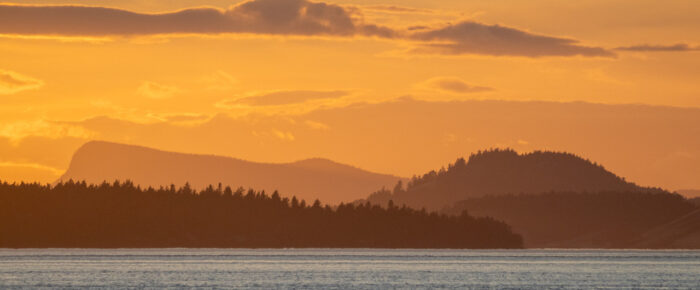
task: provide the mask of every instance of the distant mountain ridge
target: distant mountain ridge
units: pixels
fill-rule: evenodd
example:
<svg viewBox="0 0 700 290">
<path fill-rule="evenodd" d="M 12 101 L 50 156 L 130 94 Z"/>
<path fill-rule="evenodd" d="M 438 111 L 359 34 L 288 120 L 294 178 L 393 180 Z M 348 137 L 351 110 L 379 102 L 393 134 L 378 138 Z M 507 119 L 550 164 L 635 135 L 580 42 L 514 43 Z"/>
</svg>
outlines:
<svg viewBox="0 0 700 290">
<path fill-rule="evenodd" d="M 227 157 L 168 152 L 145 147 L 100 141 L 92 141 L 85 144 L 75 152 L 68 169 L 56 182 L 72 179 L 78 181 L 84 180 L 89 183 L 100 183 L 104 181 L 129 180 L 142 187 L 151 186 L 156 187 L 174 184 L 180 186 L 188 182 L 194 188 L 203 188 L 209 185 L 221 183 L 225 186 L 252 188 L 270 191 L 277 190 L 288 196 L 295 195 L 299 198 L 311 201 L 318 199 L 330 204 L 358 199 L 377 189 L 394 184 L 402 178 L 390 175 L 374 173 L 350 166 L 319 158 L 303 160 L 291 163 L 277 164 L 253 162 Z"/>
<path fill-rule="evenodd" d="M 385 204 L 391 199 L 396 204 L 419 208 L 438 209 L 464 199 L 492 195 L 553 192 L 589 192 L 612 191 L 654 191 L 654 189 L 640 187 L 608 171 L 602 166 L 569 153 L 543 151 L 521 154 L 509 149 L 494 149 L 473 154 L 466 160 L 462 158 L 439 171 L 432 171 L 420 177 L 412 178 L 405 189 L 399 183 L 393 191 L 383 190 L 374 193 L 366 199 L 372 203 Z"/>
</svg>

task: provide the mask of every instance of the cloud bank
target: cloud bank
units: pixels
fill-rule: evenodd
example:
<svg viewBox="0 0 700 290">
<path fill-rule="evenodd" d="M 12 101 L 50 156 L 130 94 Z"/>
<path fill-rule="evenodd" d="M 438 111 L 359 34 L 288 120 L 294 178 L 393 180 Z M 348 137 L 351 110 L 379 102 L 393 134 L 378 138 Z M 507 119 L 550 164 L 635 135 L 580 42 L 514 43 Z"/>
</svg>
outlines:
<svg viewBox="0 0 700 290">
<path fill-rule="evenodd" d="M 213 8 L 194 8 L 168 13 L 146 14 L 111 8 L 84 6 L 64 6 L 0 4 L 0 34 L 19 35 L 37 35 L 89 37 L 129 36 L 176 34 L 234 34 L 238 33 L 274 35 L 323 36 L 345 37 L 366 36 L 409 41 L 418 46 L 411 52 L 450 55 L 473 54 L 500 56 L 522 56 L 526 57 L 563 56 L 614 57 L 614 53 L 603 48 L 581 45 L 577 40 L 539 35 L 500 25 L 490 25 L 469 21 L 464 21 L 439 27 L 427 27 L 423 25 L 414 25 L 407 28 L 394 28 L 363 21 L 362 10 L 377 10 L 401 13 L 414 13 L 421 10 L 397 6 L 379 6 L 355 7 L 303 0 L 252 0 L 232 6 L 225 10 Z"/>
<path fill-rule="evenodd" d="M 152 14 L 145 14 L 110 8 L 82 6 L 60 6 L 0 5 L 0 33 L 15 34 L 26 34 L 84 36 L 139 35 L 170 34 L 176 33 L 191 34 L 246 33 L 284 35 L 327 35 L 348 36 L 357 34 L 390 37 L 392 30 L 378 26 L 361 24 L 350 11 L 340 6 L 332 4 L 310 2 L 305 0 L 254 0 L 237 5 L 225 10 L 213 8 L 192 8 L 170 13 Z"/>
</svg>

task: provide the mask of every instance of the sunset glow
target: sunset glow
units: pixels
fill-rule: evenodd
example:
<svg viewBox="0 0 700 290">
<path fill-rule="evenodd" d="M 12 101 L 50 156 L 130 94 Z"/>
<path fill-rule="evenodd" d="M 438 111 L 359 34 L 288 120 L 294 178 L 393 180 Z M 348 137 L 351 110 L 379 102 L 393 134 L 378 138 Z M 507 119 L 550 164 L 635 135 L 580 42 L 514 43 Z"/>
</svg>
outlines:
<svg viewBox="0 0 700 290">
<path fill-rule="evenodd" d="M 180 152 L 230 156 L 253 161 L 279 163 L 321 157 L 376 172 L 406 177 L 427 172 L 478 150 L 501 146 L 524 152 L 543 149 L 572 152 L 596 162 L 638 184 L 675 189 L 700 188 L 700 50 L 700 2 L 694 1 L 435 1 L 413 0 L 310 2 L 305 0 L 199 1 L 102 1 L 35 1 L 0 3 L 0 172 L 4 180 L 54 182 L 68 167 L 72 153 L 88 140 L 104 140 Z"/>
</svg>

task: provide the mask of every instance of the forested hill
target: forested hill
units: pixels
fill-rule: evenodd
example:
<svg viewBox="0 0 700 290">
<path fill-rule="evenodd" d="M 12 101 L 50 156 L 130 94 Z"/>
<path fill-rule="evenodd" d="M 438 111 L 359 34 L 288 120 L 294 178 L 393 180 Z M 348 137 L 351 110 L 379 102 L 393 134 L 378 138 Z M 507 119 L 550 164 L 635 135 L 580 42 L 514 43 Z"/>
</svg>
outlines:
<svg viewBox="0 0 700 290">
<path fill-rule="evenodd" d="M 417 208 L 438 209 L 464 199 L 489 195 L 528 193 L 538 193 L 555 191 L 560 192 L 637 191 L 657 191 L 653 189 L 642 188 L 608 171 L 602 166 L 569 153 L 538 151 L 526 154 L 519 154 L 511 149 L 496 149 L 472 154 L 466 161 L 462 158 L 439 171 L 432 171 L 419 177 L 412 178 L 404 189 L 400 183 L 392 191 L 381 190 L 369 196 L 367 200 L 373 203 L 385 204 L 391 199 L 397 204 L 404 204 Z"/>
<path fill-rule="evenodd" d="M 195 191 L 188 187 L 176 188 L 142 189 L 129 182 L 97 185 L 70 182 L 60 183 L 53 187 L 34 184 L 14 184 L 0 183 L 0 247 L 24 248 L 29 247 L 131 248 L 170 247 L 244 247 L 249 248 L 272 247 L 385 248 L 522 248 L 522 238 L 511 231 L 505 223 L 488 218 L 474 218 L 466 214 L 450 216 L 391 206 L 341 204 L 334 209 L 317 201 L 309 204 L 296 198 L 283 198 L 276 192 L 270 195 L 261 192 L 209 187 L 201 191 Z"/>
<path fill-rule="evenodd" d="M 138 146 L 99 141 L 92 141 L 85 144 L 75 152 L 68 170 L 58 181 L 79 180 L 97 184 L 104 181 L 129 180 L 142 187 L 174 184 L 178 187 L 188 183 L 194 188 L 200 190 L 211 184 L 223 183 L 224 185 L 249 187 L 269 191 L 278 190 L 290 196 L 294 195 L 307 200 L 320 199 L 331 204 L 350 201 L 361 198 L 383 186 L 391 186 L 402 178 L 394 176 L 374 173 L 350 166 L 319 158 L 279 164 L 252 162 L 223 156 L 189 154 L 169 152 Z"/>
</svg>

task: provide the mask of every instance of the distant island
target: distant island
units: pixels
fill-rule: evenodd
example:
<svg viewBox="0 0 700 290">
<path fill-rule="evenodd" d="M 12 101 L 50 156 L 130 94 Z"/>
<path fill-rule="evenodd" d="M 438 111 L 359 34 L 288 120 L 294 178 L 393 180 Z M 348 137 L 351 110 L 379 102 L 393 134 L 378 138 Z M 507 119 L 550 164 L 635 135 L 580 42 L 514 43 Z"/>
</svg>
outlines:
<svg viewBox="0 0 700 290">
<path fill-rule="evenodd" d="M 492 149 L 471 154 L 467 160 L 460 158 L 448 166 L 437 171 L 431 171 L 420 176 L 415 176 L 404 186 L 400 181 L 392 190 L 384 189 L 371 194 L 366 200 L 373 203 L 384 204 L 391 200 L 398 204 L 404 204 L 416 208 L 425 207 L 429 209 L 438 210 L 464 199 L 489 195 L 516 194 L 522 193 L 565 192 L 633 191 L 648 192 L 662 190 L 641 187 L 622 178 L 606 170 L 603 166 L 569 153 L 545 151 L 537 151 L 521 155 L 512 149 Z"/>
<path fill-rule="evenodd" d="M 525 246 L 539 248 L 700 248 L 700 204 L 697 199 L 689 199 L 662 189 L 638 186 L 606 170 L 603 166 L 569 153 L 544 151 L 521 154 L 509 149 L 493 149 L 472 154 L 467 160 L 460 158 L 445 168 L 412 178 L 405 187 L 400 181 L 391 190 L 382 189 L 355 203 L 385 204 L 390 201 L 418 209 L 425 208 L 449 214 L 459 214 L 465 211 L 474 216 L 491 217 L 505 222 L 512 226 L 514 232 L 523 235 Z"/>
<path fill-rule="evenodd" d="M 187 185 L 183 187 L 149 188 L 143 189 L 129 182 L 95 185 L 69 181 L 54 186 L 34 184 L 0 184 L 0 248 L 135 248 L 180 247 L 266 248 L 523 248 L 522 238 L 511 231 L 509 225 L 491 218 L 475 218 L 465 213 L 457 215 L 446 215 L 411 209 L 406 207 L 342 204 L 334 208 L 316 201 L 310 204 L 296 198 L 283 198 L 276 192 L 269 195 L 261 191 L 225 188 L 210 186 L 201 191 L 195 191 Z"/>
<path fill-rule="evenodd" d="M 139 146 L 100 141 L 90 141 L 81 146 L 73 155 L 68 169 L 56 182 L 66 182 L 70 180 L 84 180 L 88 183 L 98 184 L 104 181 L 108 182 L 130 180 L 136 185 L 157 187 L 172 184 L 179 186 L 189 183 L 193 189 L 201 190 L 212 184 L 222 183 L 226 185 L 271 191 L 278 190 L 289 196 L 294 195 L 301 199 L 312 200 L 319 199 L 332 205 L 357 199 L 384 186 L 391 186 L 403 178 L 390 175 L 371 172 L 325 159 L 315 158 L 288 163 L 262 163 L 221 156 L 170 152 Z"/>
</svg>

